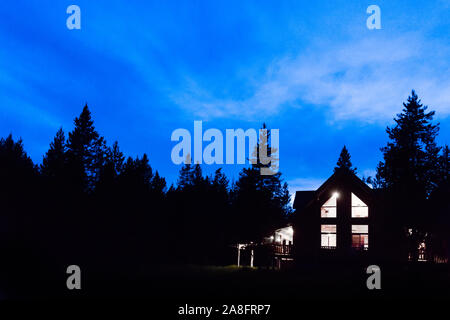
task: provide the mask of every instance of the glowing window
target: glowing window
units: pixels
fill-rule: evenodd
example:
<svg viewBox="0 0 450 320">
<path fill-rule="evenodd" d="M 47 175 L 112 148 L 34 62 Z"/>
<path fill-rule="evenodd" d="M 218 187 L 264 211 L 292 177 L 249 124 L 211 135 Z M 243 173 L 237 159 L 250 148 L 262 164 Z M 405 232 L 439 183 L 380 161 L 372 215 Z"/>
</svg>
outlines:
<svg viewBox="0 0 450 320">
<path fill-rule="evenodd" d="M 352 225 L 352 246 L 354 249 L 361 250 L 368 250 L 368 239 L 369 241 L 368 234 L 368 225 Z"/>
<path fill-rule="evenodd" d="M 351 196 L 352 206 L 352 218 L 367 218 L 368 216 L 368 206 L 360 199 L 354 194 L 352 192 Z"/>
<path fill-rule="evenodd" d="M 335 192 L 323 205 L 321 208 L 321 217 L 324 218 L 335 218 L 337 213 L 337 203 L 338 193 Z"/>
<path fill-rule="evenodd" d="M 335 249 L 336 247 L 336 225 L 321 225 L 321 247 L 325 249 Z"/>
</svg>

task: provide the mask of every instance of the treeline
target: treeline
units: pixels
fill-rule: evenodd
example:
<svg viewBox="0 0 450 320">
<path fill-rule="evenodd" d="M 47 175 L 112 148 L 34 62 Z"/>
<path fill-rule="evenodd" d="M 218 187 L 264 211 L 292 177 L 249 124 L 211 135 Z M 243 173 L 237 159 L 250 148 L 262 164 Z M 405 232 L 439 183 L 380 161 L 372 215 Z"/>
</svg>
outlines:
<svg viewBox="0 0 450 320">
<path fill-rule="evenodd" d="M 12 291 L 33 287 L 30 283 L 36 283 L 36 291 L 41 293 L 43 285 L 51 289 L 53 274 L 60 277 L 53 285 L 59 286 L 64 283 L 66 266 L 77 264 L 87 273 L 122 275 L 138 274 L 155 265 L 186 264 L 229 264 L 236 260 L 232 244 L 257 240 L 287 222 L 292 212 L 287 184 L 282 181 L 281 173 L 265 176 L 260 174 L 262 164 L 257 162 L 241 171 L 236 182 L 231 183 L 219 168 L 210 176 L 204 175 L 199 164 L 186 164 L 181 167 L 177 183 L 169 187 L 163 177 L 151 167 L 147 154 L 135 158 L 125 157 L 116 141 L 110 146 L 96 130 L 89 110 L 86 105 L 74 122 L 74 129 L 66 135 L 62 129 L 58 130 L 40 165 L 35 165 L 24 149 L 22 139 L 14 140 L 12 136 L 0 139 L 0 250 L 2 257 L 0 268 L 0 289 Z M 376 176 L 364 180 L 375 188 L 384 209 L 383 237 L 387 240 L 384 248 L 397 248 L 391 252 L 417 261 L 418 246 L 425 243 L 428 255 L 449 256 L 450 204 L 450 163 L 448 146 L 439 147 L 436 142 L 439 126 L 433 122 L 434 112 L 428 112 L 413 90 L 402 111 L 395 119 L 395 125 L 387 128 L 389 143 L 382 149 L 383 159 L 378 165 Z M 352 166 L 348 150 L 344 147 L 336 167 L 357 172 Z M 272 148 L 267 144 L 269 156 Z"/>
<path fill-rule="evenodd" d="M 40 166 L 34 164 L 24 149 L 21 139 L 14 141 L 12 135 L 0 140 L 1 206 L 0 213 L 1 249 L 5 254 L 11 273 L 19 272 L 16 266 L 34 266 L 41 270 L 62 269 L 73 263 L 93 270 L 119 270 L 124 273 L 158 264 L 187 263 L 230 264 L 231 244 L 241 241 L 255 240 L 264 236 L 274 227 L 284 225 L 291 212 L 287 184 L 282 182 L 280 173 L 270 176 L 260 176 L 258 163 L 243 170 L 233 185 L 219 168 L 212 176 L 204 176 L 200 165 L 185 164 L 181 169 L 177 184 L 168 187 L 166 181 L 150 164 L 147 154 L 135 158 L 125 157 L 115 141 L 110 147 L 96 129 L 89 110 L 86 105 L 79 116 L 74 121 L 74 129 L 66 135 L 61 129 L 57 132 Z"/>
</svg>

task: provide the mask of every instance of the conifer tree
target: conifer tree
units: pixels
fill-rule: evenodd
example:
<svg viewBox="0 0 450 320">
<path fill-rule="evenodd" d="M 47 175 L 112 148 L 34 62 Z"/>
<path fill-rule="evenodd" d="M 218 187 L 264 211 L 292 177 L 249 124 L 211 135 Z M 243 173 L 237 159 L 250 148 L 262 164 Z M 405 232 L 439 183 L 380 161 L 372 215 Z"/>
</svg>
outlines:
<svg viewBox="0 0 450 320">
<path fill-rule="evenodd" d="M 356 174 L 357 170 L 357 169 L 353 167 L 350 154 L 347 149 L 345 145 L 344 146 L 341 151 L 340 155 L 335 168 L 334 167 L 334 172 L 338 171 L 339 170 L 346 170 Z"/>
<path fill-rule="evenodd" d="M 439 182 L 439 153 L 440 149 L 435 142 L 439 129 L 439 124 L 433 124 L 434 111 L 427 112 L 428 107 L 422 104 L 414 90 L 403 105 L 403 111 L 394 119 L 395 125 L 386 129 L 389 139 L 387 145 L 380 149 L 383 153 L 383 160 L 378 164 L 376 177 L 374 185 L 386 190 L 386 219 L 390 220 L 385 224 L 390 228 L 398 230 L 389 232 L 390 235 L 398 234 L 398 238 L 390 240 L 391 243 L 404 244 L 404 254 L 410 256 L 414 260 L 418 260 L 418 245 L 427 239 L 427 235 L 431 225 L 436 220 L 426 201 Z"/>
<path fill-rule="evenodd" d="M 414 90 L 413 90 L 406 103 L 403 103 L 403 111 L 394 119 L 396 126 L 386 128 L 390 141 L 381 149 L 383 153 L 383 161 L 378 164 L 377 171 L 379 179 L 379 184 L 396 192 L 420 199 L 426 199 L 435 186 L 438 178 L 438 164 L 439 152 L 441 148 L 436 145 L 435 139 L 439 130 L 439 125 L 432 122 L 435 112 L 433 111 L 427 112 L 428 107 L 422 104 Z"/>
<path fill-rule="evenodd" d="M 46 178 L 50 179 L 54 182 L 55 180 L 59 180 L 59 181 L 63 179 L 63 174 L 65 169 L 66 161 L 66 144 L 64 131 L 61 127 L 57 132 L 53 140 L 50 144 L 50 148 L 46 153 L 43 158 L 43 162 L 40 168 L 41 170 L 41 174 Z"/>
<path fill-rule="evenodd" d="M 1 179 L 0 184 L 2 189 L 2 193 L 11 194 L 20 190 L 24 191 L 30 187 L 30 181 L 36 177 L 37 172 L 36 168 L 31 159 L 24 150 L 22 139 L 14 140 L 11 133 L 6 139 L 2 138 L 0 140 L 0 177 Z M 8 196 L 6 196 L 4 200 L 8 200 Z"/>
<path fill-rule="evenodd" d="M 156 171 L 152 179 L 151 184 L 152 191 L 157 195 L 158 195 L 161 197 L 163 197 L 166 191 L 166 187 L 167 185 L 166 180 L 162 177 L 160 175 L 158 171 Z"/>
<path fill-rule="evenodd" d="M 91 113 L 87 105 L 85 105 L 79 117 L 75 118 L 74 122 L 75 126 L 73 130 L 69 134 L 67 145 L 67 156 L 69 176 L 72 185 L 77 191 L 88 192 L 92 191 L 98 179 L 101 168 L 104 164 L 105 160 L 106 144 L 104 138 L 100 137 L 94 126 L 94 123 L 91 117 Z"/>
<path fill-rule="evenodd" d="M 112 165 L 114 169 L 115 175 L 119 175 L 122 170 L 125 158 L 122 152 L 120 151 L 119 146 L 117 141 L 115 141 L 112 147 L 109 152 L 109 158 Z"/>
<path fill-rule="evenodd" d="M 191 165 L 190 156 L 188 155 L 186 160 L 179 172 L 179 177 L 177 183 L 177 188 L 179 189 L 183 189 L 193 184 L 194 177 L 193 176 L 193 169 Z"/>
<path fill-rule="evenodd" d="M 277 161 L 268 162 L 264 156 L 271 160 L 273 155 L 278 151 L 270 145 L 270 132 L 264 123 L 262 129 L 259 140 L 250 159 L 252 163 L 251 167 L 245 168 L 240 172 L 238 180 L 234 185 L 232 192 L 232 201 L 233 211 L 235 215 L 235 231 L 236 240 L 254 241 L 265 236 L 275 228 L 284 224 L 292 211 L 290 204 L 290 197 L 287 184 L 283 183 L 280 172 L 274 168 L 273 163 L 277 166 Z M 262 174 L 261 168 L 271 170 L 271 174 Z M 261 154 L 261 151 L 266 154 Z"/>
</svg>

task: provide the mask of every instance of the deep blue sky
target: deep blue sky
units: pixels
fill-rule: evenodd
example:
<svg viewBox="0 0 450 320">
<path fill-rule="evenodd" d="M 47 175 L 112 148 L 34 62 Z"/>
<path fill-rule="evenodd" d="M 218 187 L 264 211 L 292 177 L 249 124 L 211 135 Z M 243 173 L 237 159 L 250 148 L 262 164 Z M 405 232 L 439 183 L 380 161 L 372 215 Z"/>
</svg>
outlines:
<svg viewBox="0 0 450 320">
<path fill-rule="evenodd" d="M 263 121 L 280 130 L 280 168 L 293 190 L 315 188 L 330 175 L 343 145 L 347 145 L 360 175 L 371 175 L 381 156 L 379 149 L 388 141 L 385 129 L 400 110 L 411 89 L 415 89 L 424 103 L 437 112 L 437 119 L 441 124 L 440 143 L 450 143 L 450 1 L 274 1 L 140 1 L 137 5 L 127 1 L 28 1 L 16 0 L 0 5 L 0 135 L 4 137 L 11 132 L 16 137 L 22 136 L 27 151 L 38 164 L 60 125 L 67 132 L 73 128 L 73 121 L 87 101 L 91 109 L 98 131 L 111 143 L 117 139 L 125 154 L 133 156 L 147 152 L 153 166 L 171 182 L 175 182 L 179 168 L 171 163 L 170 152 L 175 143 L 170 141 L 171 132 L 178 127 L 193 130 L 193 120 L 204 120 L 204 129 L 259 128 Z M 380 5 L 382 30 L 366 29 L 366 8 L 372 4 Z M 81 7 L 81 30 L 68 30 L 66 9 L 72 3 Z M 241 167 L 225 166 L 225 171 L 234 178 Z"/>
</svg>

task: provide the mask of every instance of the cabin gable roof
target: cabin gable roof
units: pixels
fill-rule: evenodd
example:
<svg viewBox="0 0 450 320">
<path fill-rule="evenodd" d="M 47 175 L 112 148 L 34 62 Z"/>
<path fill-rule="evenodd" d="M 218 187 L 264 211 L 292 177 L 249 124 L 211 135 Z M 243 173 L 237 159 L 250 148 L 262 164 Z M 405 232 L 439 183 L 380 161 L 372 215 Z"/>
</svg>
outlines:
<svg viewBox="0 0 450 320">
<path fill-rule="evenodd" d="M 373 190 L 353 173 L 347 170 L 338 170 L 332 175 L 315 191 L 297 191 L 296 194 L 293 207 L 297 211 L 301 211 L 310 206 L 317 201 L 325 202 L 328 198 L 328 193 L 335 189 L 344 188 L 349 189 L 364 201 L 369 203 L 372 202 L 373 196 Z"/>
</svg>

